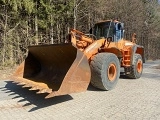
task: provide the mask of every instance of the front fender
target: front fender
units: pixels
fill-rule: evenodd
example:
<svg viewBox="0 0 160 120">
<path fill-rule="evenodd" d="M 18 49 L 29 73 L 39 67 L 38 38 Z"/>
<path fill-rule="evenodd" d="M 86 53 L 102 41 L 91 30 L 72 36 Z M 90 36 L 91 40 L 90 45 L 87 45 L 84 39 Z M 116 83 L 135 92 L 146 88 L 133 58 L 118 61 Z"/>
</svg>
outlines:
<svg viewBox="0 0 160 120">
<path fill-rule="evenodd" d="M 101 40 L 97 40 L 88 46 L 84 51 L 84 53 L 87 57 L 89 59 L 94 55 L 98 53 L 99 51 L 99 47 L 100 49 L 103 44 L 105 40 L 103 39 L 99 39 Z"/>
</svg>

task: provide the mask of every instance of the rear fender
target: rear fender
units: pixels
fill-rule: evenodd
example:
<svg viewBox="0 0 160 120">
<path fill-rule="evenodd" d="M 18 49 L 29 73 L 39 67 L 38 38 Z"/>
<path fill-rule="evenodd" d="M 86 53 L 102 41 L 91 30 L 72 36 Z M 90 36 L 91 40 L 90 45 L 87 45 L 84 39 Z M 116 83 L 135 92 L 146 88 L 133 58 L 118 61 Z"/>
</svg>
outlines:
<svg viewBox="0 0 160 120">
<path fill-rule="evenodd" d="M 142 57 L 143 63 L 145 63 L 144 51 L 144 47 L 139 45 L 134 45 L 132 49 L 133 50 L 131 59 L 132 63 L 133 66 L 134 62 L 134 58 L 135 54 L 140 54 Z"/>
</svg>

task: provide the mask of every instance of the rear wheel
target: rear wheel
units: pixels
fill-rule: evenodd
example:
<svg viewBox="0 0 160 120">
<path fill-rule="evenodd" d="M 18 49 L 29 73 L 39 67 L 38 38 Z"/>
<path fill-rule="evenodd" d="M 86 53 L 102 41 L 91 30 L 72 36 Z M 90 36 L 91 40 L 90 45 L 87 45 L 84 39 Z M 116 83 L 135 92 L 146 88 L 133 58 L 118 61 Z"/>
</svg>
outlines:
<svg viewBox="0 0 160 120">
<path fill-rule="evenodd" d="M 143 69 L 143 62 L 142 58 L 140 54 L 135 54 L 134 59 L 134 61 L 132 67 L 130 69 L 129 73 L 125 75 L 128 76 L 130 78 L 137 79 L 141 77 Z M 125 71 L 126 73 L 126 68 Z"/>
<path fill-rule="evenodd" d="M 95 56 L 91 62 L 90 66 L 91 68 L 91 84 L 97 88 L 105 90 L 110 90 L 114 88 L 118 81 L 120 73 L 120 66 L 119 61 L 116 55 L 115 55 L 111 53 L 100 53 L 96 55 Z"/>
</svg>

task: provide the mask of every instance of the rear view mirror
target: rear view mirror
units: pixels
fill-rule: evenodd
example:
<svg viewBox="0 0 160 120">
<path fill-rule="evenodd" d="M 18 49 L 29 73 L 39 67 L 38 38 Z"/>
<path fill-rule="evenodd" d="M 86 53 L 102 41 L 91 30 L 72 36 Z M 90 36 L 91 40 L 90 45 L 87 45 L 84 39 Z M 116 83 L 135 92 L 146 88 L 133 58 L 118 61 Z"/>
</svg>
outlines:
<svg viewBox="0 0 160 120">
<path fill-rule="evenodd" d="M 123 30 L 124 26 L 124 23 L 118 23 L 118 30 Z"/>
<path fill-rule="evenodd" d="M 107 40 L 108 42 L 112 42 L 113 41 L 113 37 L 108 37 Z"/>
<path fill-rule="evenodd" d="M 121 23 L 121 28 L 123 31 L 124 27 L 124 23 Z"/>
</svg>

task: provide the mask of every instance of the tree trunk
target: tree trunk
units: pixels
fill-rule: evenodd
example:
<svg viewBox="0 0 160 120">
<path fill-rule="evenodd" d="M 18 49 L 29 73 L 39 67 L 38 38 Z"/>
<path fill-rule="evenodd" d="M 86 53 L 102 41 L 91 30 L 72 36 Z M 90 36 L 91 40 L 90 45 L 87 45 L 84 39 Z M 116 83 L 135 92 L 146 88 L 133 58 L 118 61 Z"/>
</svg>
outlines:
<svg viewBox="0 0 160 120">
<path fill-rule="evenodd" d="M 35 21 L 35 44 L 38 45 L 38 18 L 37 13 L 38 15 L 37 11 L 38 7 L 37 9 L 37 0 L 36 2 L 36 8 Z"/>
<path fill-rule="evenodd" d="M 51 44 L 55 43 L 54 42 L 53 35 L 54 37 L 53 31 L 54 27 L 53 29 L 53 15 L 52 14 L 50 15 L 51 23 L 50 34 L 51 40 Z"/>
<path fill-rule="evenodd" d="M 3 50 L 2 55 L 2 65 L 3 67 L 5 63 L 6 51 L 6 36 L 7 28 L 8 16 L 7 11 L 8 13 L 6 6 L 4 7 L 5 11 L 4 9 L 5 13 L 5 22 L 4 27 L 3 40 L 3 48 L 2 52 Z"/>
<path fill-rule="evenodd" d="M 77 19 L 77 7 L 76 0 L 74 0 L 74 29 L 76 29 Z"/>
<path fill-rule="evenodd" d="M 60 25 L 57 21 L 57 33 L 58 43 L 62 42 L 61 41 L 60 36 Z"/>
</svg>

